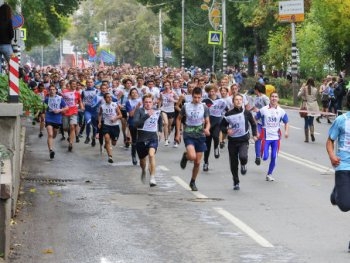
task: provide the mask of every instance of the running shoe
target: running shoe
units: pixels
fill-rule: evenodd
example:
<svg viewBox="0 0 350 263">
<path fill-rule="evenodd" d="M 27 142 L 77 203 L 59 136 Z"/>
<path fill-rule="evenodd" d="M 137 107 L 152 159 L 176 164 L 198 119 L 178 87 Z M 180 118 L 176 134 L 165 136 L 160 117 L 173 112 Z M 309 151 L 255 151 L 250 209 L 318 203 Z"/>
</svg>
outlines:
<svg viewBox="0 0 350 263">
<path fill-rule="evenodd" d="M 142 170 L 141 176 L 141 180 L 144 185 L 145 183 L 146 175 L 146 171 L 144 170 Z"/>
<path fill-rule="evenodd" d="M 175 142 L 174 141 L 173 148 L 178 148 L 178 144 L 179 143 Z"/>
<path fill-rule="evenodd" d="M 186 152 L 184 152 L 182 158 L 180 162 L 180 167 L 183 169 L 185 169 L 187 164 L 187 161 Z"/>
<path fill-rule="evenodd" d="M 109 156 L 108 158 L 108 162 L 110 163 L 114 163 L 113 162 L 112 156 Z"/>
<path fill-rule="evenodd" d="M 50 155 L 50 159 L 54 159 L 55 153 L 53 150 L 50 150 L 50 154 L 48 155 Z"/>
<path fill-rule="evenodd" d="M 266 181 L 270 181 L 270 182 L 275 180 L 271 175 L 267 175 L 266 177 Z"/>
<path fill-rule="evenodd" d="M 90 142 L 90 138 L 88 136 L 84 142 L 85 144 L 89 144 Z"/>
<path fill-rule="evenodd" d="M 195 182 L 191 182 L 189 185 L 189 187 L 190 187 L 192 191 L 198 191 L 198 187 L 197 189 Z"/>
<path fill-rule="evenodd" d="M 39 138 L 43 137 L 43 133 L 41 131 L 38 136 Z"/>
<path fill-rule="evenodd" d="M 247 169 L 246 165 L 241 165 L 241 174 L 244 175 L 247 173 Z"/>
<path fill-rule="evenodd" d="M 137 160 L 136 156 L 132 156 L 132 161 L 133 165 L 137 165 Z"/>
<path fill-rule="evenodd" d="M 150 182 L 149 180 L 150 187 L 153 187 L 157 185 L 155 178 L 155 176 L 153 175 L 150 176 Z"/>
<path fill-rule="evenodd" d="M 233 186 L 233 190 L 240 190 L 240 188 L 239 184 L 236 184 Z"/>
<path fill-rule="evenodd" d="M 203 171 L 208 171 L 208 163 L 204 163 L 203 166 Z"/>
<path fill-rule="evenodd" d="M 91 145 L 93 147 L 95 147 L 96 143 L 96 139 L 94 138 L 92 138 Z"/>
<path fill-rule="evenodd" d="M 167 146 L 169 145 L 169 140 L 165 140 L 165 141 L 164 145 Z"/>
<path fill-rule="evenodd" d="M 217 160 L 220 156 L 220 152 L 219 148 L 215 148 L 214 151 L 214 156 Z"/>
<path fill-rule="evenodd" d="M 76 143 L 79 143 L 80 141 L 80 140 L 79 136 L 76 136 Z"/>
<path fill-rule="evenodd" d="M 223 149 L 225 146 L 225 142 L 223 141 L 221 142 L 220 143 L 220 149 Z"/>
<path fill-rule="evenodd" d="M 69 144 L 68 149 L 69 152 L 71 152 L 73 148 L 72 144 Z"/>
<path fill-rule="evenodd" d="M 260 157 L 256 157 L 255 162 L 255 164 L 259 166 L 261 163 L 261 158 Z"/>
</svg>

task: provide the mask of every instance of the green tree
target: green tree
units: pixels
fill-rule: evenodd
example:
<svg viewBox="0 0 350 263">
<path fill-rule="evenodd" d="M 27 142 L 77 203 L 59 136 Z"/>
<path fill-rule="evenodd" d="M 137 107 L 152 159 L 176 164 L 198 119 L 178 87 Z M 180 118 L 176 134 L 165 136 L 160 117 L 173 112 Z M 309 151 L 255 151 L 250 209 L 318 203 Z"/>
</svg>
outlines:
<svg viewBox="0 0 350 263">
<path fill-rule="evenodd" d="M 315 19 L 323 31 L 322 36 L 325 40 L 327 47 L 328 52 L 331 56 L 334 61 L 336 70 L 346 69 L 348 73 L 350 70 L 350 1 L 326 0 L 315 0 L 311 3 L 315 13 Z"/>
<path fill-rule="evenodd" d="M 113 52 L 120 58 L 121 62 L 130 63 L 139 63 L 143 65 L 156 65 L 155 56 L 152 51 L 152 47 L 150 44 L 150 36 L 158 33 L 158 18 L 150 9 L 143 6 L 134 0 L 129 1 L 117 0 L 88 0 L 81 4 L 80 10 L 74 16 L 74 26 L 70 31 L 66 38 L 73 39 L 73 44 L 80 47 L 83 50 L 87 50 L 87 42 L 93 42 L 95 36 L 101 31 L 107 30 L 110 44 L 108 47 L 102 47 Z"/>
<path fill-rule="evenodd" d="M 22 1 L 21 8 L 25 21 L 24 26 L 27 30 L 27 34 L 26 49 L 29 50 L 33 47 L 39 45 L 48 45 L 56 38 L 63 35 L 68 30 L 70 23 L 69 17 L 79 6 L 81 0 L 32 0 L 30 1 Z M 11 0 L 9 2 L 15 12 L 16 9 L 16 5 L 21 1 Z"/>
</svg>

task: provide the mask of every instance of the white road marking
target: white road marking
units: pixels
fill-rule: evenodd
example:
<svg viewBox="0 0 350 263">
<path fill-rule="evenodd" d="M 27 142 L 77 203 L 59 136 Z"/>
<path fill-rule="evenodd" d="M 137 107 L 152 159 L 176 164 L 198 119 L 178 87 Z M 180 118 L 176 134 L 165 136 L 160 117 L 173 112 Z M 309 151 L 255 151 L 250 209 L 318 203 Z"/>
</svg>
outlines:
<svg viewBox="0 0 350 263">
<path fill-rule="evenodd" d="M 295 163 L 305 166 L 309 168 L 317 171 L 322 173 L 326 173 L 334 170 L 330 167 L 324 166 L 307 160 L 285 152 L 280 151 L 279 154 L 279 156 Z"/>
<path fill-rule="evenodd" d="M 158 169 L 162 171 L 169 171 L 169 169 L 165 166 L 159 165 L 161 166 L 157 166 L 157 170 Z"/>
<path fill-rule="evenodd" d="M 213 209 L 232 223 L 255 241 L 261 246 L 263 247 L 270 248 L 274 247 L 272 244 L 256 232 L 246 224 L 236 217 L 234 216 L 230 213 L 222 208 L 218 207 L 214 207 Z"/>
<path fill-rule="evenodd" d="M 191 190 L 188 184 L 179 177 L 177 176 L 172 176 L 173 180 L 174 180 L 180 185 L 187 190 Z M 197 191 L 191 191 L 193 195 L 194 195 L 198 198 L 208 198 L 208 197 L 204 195 Z"/>
<path fill-rule="evenodd" d="M 301 130 L 301 128 L 299 127 L 294 126 L 290 125 L 289 126 L 289 127 L 294 129 Z"/>
<path fill-rule="evenodd" d="M 289 127 L 297 130 L 301 130 L 302 128 L 290 125 L 289 126 Z M 319 135 L 321 134 L 317 132 L 313 132 L 315 133 L 314 134 Z"/>
</svg>

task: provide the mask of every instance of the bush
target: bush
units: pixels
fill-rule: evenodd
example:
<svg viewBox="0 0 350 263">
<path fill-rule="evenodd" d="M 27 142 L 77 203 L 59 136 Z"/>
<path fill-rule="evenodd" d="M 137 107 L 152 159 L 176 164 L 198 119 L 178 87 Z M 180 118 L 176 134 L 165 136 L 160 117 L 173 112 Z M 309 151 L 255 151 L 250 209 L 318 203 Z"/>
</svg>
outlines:
<svg viewBox="0 0 350 263">
<path fill-rule="evenodd" d="M 33 92 L 33 91 L 29 89 L 28 85 L 21 80 L 19 84 L 20 88 L 19 100 L 23 105 L 23 110 L 32 112 L 34 115 L 38 110 L 42 110 L 43 106 L 43 104 L 40 97 Z M 9 90 L 8 77 L 7 75 L 1 75 L 0 78 L 0 102 L 8 102 L 8 94 Z"/>
</svg>

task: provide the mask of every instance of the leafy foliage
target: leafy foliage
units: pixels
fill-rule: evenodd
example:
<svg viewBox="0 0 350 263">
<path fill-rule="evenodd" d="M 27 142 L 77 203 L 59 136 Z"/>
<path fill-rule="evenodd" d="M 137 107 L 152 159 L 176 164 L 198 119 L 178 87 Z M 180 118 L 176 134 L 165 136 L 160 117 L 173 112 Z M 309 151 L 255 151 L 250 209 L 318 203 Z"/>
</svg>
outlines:
<svg viewBox="0 0 350 263">
<path fill-rule="evenodd" d="M 68 38 L 74 39 L 73 44 L 80 47 L 81 50 L 87 50 L 87 42 L 94 42 L 94 37 L 97 37 L 100 31 L 107 30 L 110 44 L 109 48 L 120 58 L 121 62 L 130 63 L 139 63 L 145 66 L 157 64 L 150 43 L 150 37 L 153 35 L 158 35 L 158 16 L 152 12 L 152 10 L 141 5 L 135 0 L 128 1 L 118 0 L 108 0 L 104 1 L 98 0 L 88 0 L 81 4 L 80 12 L 74 15 L 74 22 L 75 26 L 69 33 Z"/>
<path fill-rule="evenodd" d="M 28 85 L 26 84 L 21 80 L 20 81 L 20 94 L 19 99 L 23 106 L 24 111 L 30 111 L 33 113 L 37 112 L 38 110 L 42 109 L 43 105 L 41 98 L 28 88 Z M 1 75 L 0 78 L 0 102 L 7 102 L 8 100 L 8 94 L 9 90 L 8 77 L 7 75 Z"/>
<path fill-rule="evenodd" d="M 80 0 L 33 0 L 29 1 L 22 1 L 21 6 L 21 11 L 25 20 L 24 26 L 27 30 L 26 50 L 31 50 L 34 46 L 41 45 L 45 46 L 51 43 L 53 39 L 63 35 L 68 29 L 70 25 L 69 17 L 79 6 L 82 1 Z M 13 0 L 9 1 L 14 10 L 16 10 L 15 6 L 19 1 Z"/>
</svg>

